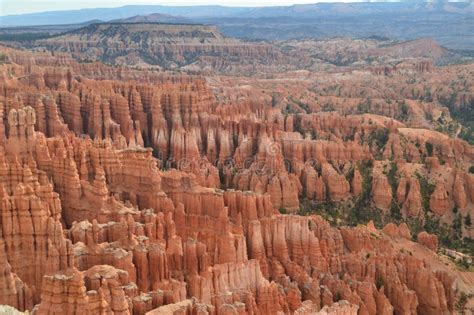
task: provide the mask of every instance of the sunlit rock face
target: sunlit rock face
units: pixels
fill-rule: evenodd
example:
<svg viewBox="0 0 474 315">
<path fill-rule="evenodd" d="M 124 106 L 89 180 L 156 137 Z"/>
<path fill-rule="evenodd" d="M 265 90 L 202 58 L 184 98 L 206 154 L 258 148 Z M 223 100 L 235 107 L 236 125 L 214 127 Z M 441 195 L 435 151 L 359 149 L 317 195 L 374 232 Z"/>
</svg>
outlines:
<svg viewBox="0 0 474 315">
<path fill-rule="evenodd" d="M 227 95 L 226 86 L 221 86 L 222 94 L 203 77 L 109 66 L 99 63 L 79 63 L 66 57 L 1 48 L 9 61 L 0 65 L 0 236 L 0 303 L 37 314 L 298 314 L 452 314 L 456 303 L 456 288 L 472 286 L 470 277 L 460 277 L 460 271 L 445 265 L 436 253 L 440 246 L 437 236 L 424 232 L 413 234 L 418 242 L 413 242 L 408 225 L 389 223 L 379 230 L 370 222 L 356 226 L 334 226 L 317 214 L 301 211 L 307 203 L 332 205 L 331 211 L 341 203 L 369 205 L 381 216 L 390 214 L 395 205 L 403 218 L 424 219 L 426 205 L 437 219 L 447 223 L 456 210 L 464 216 L 472 212 L 474 177 L 468 171 L 474 152 L 468 143 L 428 129 L 417 129 L 389 116 L 332 112 L 289 113 L 272 104 L 267 96 L 257 99 L 258 89 Z M 246 54 L 271 54 L 264 50 L 247 50 Z M 428 179 L 432 194 L 425 195 Z M 434 71 L 427 63 L 422 72 Z M 462 232 L 467 237 L 471 231 L 465 226 Z M 83 48 L 79 42 L 70 50 Z M 426 141 L 434 145 L 429 151 Z"/>
</svg>

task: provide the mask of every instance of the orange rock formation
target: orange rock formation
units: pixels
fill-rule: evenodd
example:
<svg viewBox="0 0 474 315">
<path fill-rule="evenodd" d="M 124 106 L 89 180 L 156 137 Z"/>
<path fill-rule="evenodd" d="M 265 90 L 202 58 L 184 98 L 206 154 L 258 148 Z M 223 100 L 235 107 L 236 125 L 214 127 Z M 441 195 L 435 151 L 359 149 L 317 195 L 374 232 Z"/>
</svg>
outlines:
<svg viewBox="0 0 474 315">
<path fill-rule="evenodd" d="M 297 212 L 301 199 L 343 201 L 360 196 L 365 188 L 361 162 L 373 161 L 374 149 L 366 142 L 368 133 L 381 128 L 400 128 L 400 123 L 360 116 L 344 116 L 336 114 L 306 114 L 296 121 L 273 108 L 244 101 L 231 106 L 219 104 L 202 78 L 144 73 L 143 83 L 132 80 L 138 74 L 133 71 L 124 72 L 98 64 L 85 65 L 57 57 L 34 55 L 6 49 L 10 62 L 0 66 L 0 230 L 0 303 L 41 314 L 67 313 L 102 314 L 306 314 L 310 313 L 331 314 L 448 314 L 453 312 L 455 301 L 455 276 L 449 268 L 435 270 L 423 258 L 400 251 L 395 245 L 398 237 L 411 238 L 407 225 L 387 225 L 382 232 L 370 226 L 332 228 L 321 216 L 282 215 L 276 209 Z M 373 172 L 371 199 L 379 209 L 388 210 L 393 199 L 402 204 L 404 216 L 417 216 L 421 211 L 419 183 L 401 163 L 399 170 L 405 174 L 394 196 L 386 174 Z M 460 170 L 451 182 L 438 184 L 429 202 L 434 213 L 441 216 L 450 211 L 454 203 L 464 210 L 471 204 L 474 196 L 472 176 Z M 458 151 L 466 160 L 471 158 L 471 148 L 463 142 L 446 140 L 444 148 Z M 438 247 L 436 238 L 420 232 L 418 242 L 433 250 Z M 294 129 L 307 128 L 321 135 L 333 133 L 333 138 L 310 139 Z M 407 145 L 394 155 L 414 158 Z M 342 141 L 343 135 L 352 132 L 354 140 Z"/>
</svg>

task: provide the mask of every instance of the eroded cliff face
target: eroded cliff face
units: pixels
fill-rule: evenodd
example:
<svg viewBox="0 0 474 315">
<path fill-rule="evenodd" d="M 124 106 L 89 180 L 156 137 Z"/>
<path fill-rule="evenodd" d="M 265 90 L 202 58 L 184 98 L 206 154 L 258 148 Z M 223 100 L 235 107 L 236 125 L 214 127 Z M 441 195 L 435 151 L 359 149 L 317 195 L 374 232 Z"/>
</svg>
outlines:
<svg viewBox="0 0 474 315">
<path fill-rule="evenodd" d="M 319 216 L 281 215 L 277 209 L 297 212 L 302 198 L 343 202 L 367 195 L 381 211 L 388 211 L 394 198 L 401 205 L 405 216 L 419 216 L 424 203 L 414 166 L 425 153 L 425 138 L 394 120 L 373 115 L 310 114 L 299 116 L 283 115 L 278 109 L 244 100 L 231 106 L 219 104 L 202 78 L 158 74 L 143 71 L 144 82 L 130 80 L 140 75 L 131 70 L 124 72 L 101 65 L 80 65 L 68 59 L 5 50 L 11 62 L 1 65 L 0 95 L 0 244 L 1 278 L 0 303 L 39 314 L 73 313 L 90 314 L 178 314 L 189 312 L 199 314 L 306 314 L 310 313 L 333 314 L 451 314 L 455 307 L 455 287 L 473 285 L 433 256 L 431 262 L 416 252 L 410 253 L 399 248 L 400 242 L 436 251 L 438 239 L 428 234 L 417 235 L 420 245 L 407 240 L 410 232 L 406 226 L 389 225 L 380 232 L 373 225 L 335 228 Z M 454 204 L 467 214 L 473 201 L 471 175 L 464 171 L 473 151 L 466 142 L 441 138 L 434 155 L 446 157 L 445 164 L 420 168 L 435 179 L 445 173 L 429 199 L 440 218 L 447 218 Z M 387 163 L 373 162 L 375 154 L 384 154 L 390 146 L 403 179 L 392 189 Z M 387 144 L 380 147 L 371 137 L 380 130 L 390 131 Z M 372 161 L 372 182 L 367 179 L 367 161 Z M 313 140 L 311 132 L 322 136 Z"/>
<path fill-rule="evenodd" d="M 38 40 L 26 46 L 35 47 L 42 47 L 51 51 L 68 54 L 77 59 L 88 62 L 95 61 L 107 62 L 117 65 L 142 66 L 150 66 L 163 69 L 179 69 L 189 71 L 214 71 L 228 73 L 249 73 L 277 67 L 281 70 L 294 69 L 295 58 L 291 58 L 283 54 L 281 50 L 270 44 L 243 41 L 223 36 L 215 26 L 194 24 L 166 24 L 142 22 L 138 23 L 112 23 L 92 24 L 83 28 L 43 40 Z"/>
</svg>

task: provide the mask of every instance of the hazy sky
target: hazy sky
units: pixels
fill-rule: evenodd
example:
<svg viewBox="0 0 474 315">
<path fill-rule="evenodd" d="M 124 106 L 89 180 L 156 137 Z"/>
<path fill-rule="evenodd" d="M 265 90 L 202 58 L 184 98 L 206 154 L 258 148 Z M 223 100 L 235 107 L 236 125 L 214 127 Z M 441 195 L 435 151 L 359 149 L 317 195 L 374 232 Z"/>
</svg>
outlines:
<svg viewBox="0 0 474 315">
<path fill-rule="evenodd" d="M 231 6 L 257 6 L 280 5 L 285 5 L 309 3 L 322 2 L 358 2 L 358 0 L 327 0 L 323 1 L 313 0 L 228 0 L 140 0 L 136 1 L 130 0 L 0 0 L 0 15 L 20 14 L 25 13 L 49 11 L 101 7 L 115 7 L 132 4 L 146 4 L 169 5 L 198 5 L 217 4 Z"/>
</svg>

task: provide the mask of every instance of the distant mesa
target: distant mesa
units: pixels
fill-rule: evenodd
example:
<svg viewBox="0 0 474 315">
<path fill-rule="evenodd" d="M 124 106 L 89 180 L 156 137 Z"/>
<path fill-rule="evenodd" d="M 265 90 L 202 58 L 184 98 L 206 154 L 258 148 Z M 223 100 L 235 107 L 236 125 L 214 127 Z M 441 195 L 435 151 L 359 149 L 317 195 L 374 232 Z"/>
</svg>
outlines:
<svg viewBox="0 0 474 315">
<path fill-rule="evenodd" d="M 194 22 L 190 19 L 186 18 L 182 16 L 175 16 L 166 14 L 156 13 L 145 15 L 136 15 L 128 18 L 120 19 L 115 19 L 108 22 L 113 23 L 161 23 L 182 24 L 191 24 Z"/>
<path fill-rule="evenodd" d="M 139 16 L 113 23 L 103 23 L 93 24 L 45 39 L 38 40 L 30 43 L 30 47 L 41 47 L 51 51 L 66 53 L 79 60 L 88 61 L 102 61 L 117 65 L 152 66 L 165 69 L 199 70 L 207 68 L 219 71 L 227 71 L 237 67 L 242 68 L 242 64 L 270 66 L 289 64 L 287 60 L 283 60 L 283 55 L 275 46 L 264 43 L 247 42 L 222 35 L 216 26 L 199 24 L 167 23 L 157 22 L 161 15 Z M 245 71 L 255 71 L 256 69 L 245 68 Z"/>
<path fill-rule="evenodd" d="M 0 17 L 0 35 L 6 28 L 36 26 L 27 33 L 40 33 L 55 34 L 70 30 L 72 26 L 68 27 L 60 26 L 84 23 L 91 20 L 97 20 L 130 23 L 146 22 L 161 23 L 197 23 L 217 25 L 225 36 L 245 39 L 262 40 L 320 39 L 338 37 L 365 38 L 374 35 L 403 41 L 426 37 L 432 37 L 448 49 L 465 50 L 474 50 L 474 42 L 472 34 L 472 17 L 474 6 L 473 2 L 425 1 L 376 1 L 353 3 L 321 3 L 285 6 L 253 7 L 228 7 L 215 5 L 191 6 L 132 5 L 113 8 L 95 8 L 61 11 L 52 11 L 15 15 L 5 15 Z M 52 23 L 58 27 L 51 31 Z M 81 28 L 77 24 L 75 28 Z"/>
</svg>

